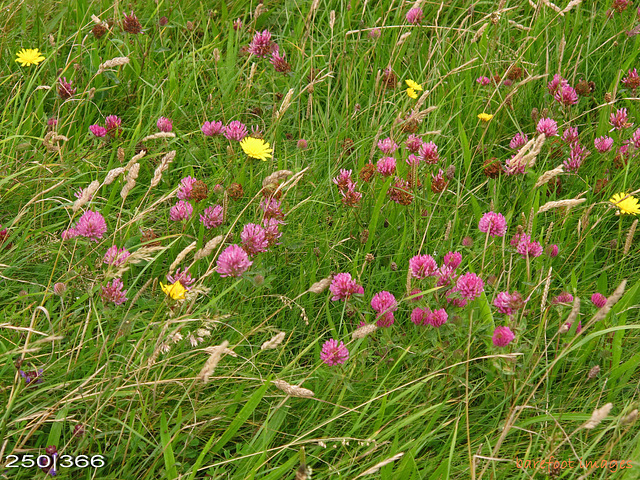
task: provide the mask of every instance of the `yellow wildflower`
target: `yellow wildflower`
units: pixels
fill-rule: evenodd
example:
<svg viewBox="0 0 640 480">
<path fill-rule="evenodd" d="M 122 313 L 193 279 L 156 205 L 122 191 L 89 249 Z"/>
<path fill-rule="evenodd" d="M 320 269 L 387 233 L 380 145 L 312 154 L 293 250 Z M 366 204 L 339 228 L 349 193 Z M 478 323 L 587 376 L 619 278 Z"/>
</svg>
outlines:
<svg viewBox="0 0 640 480">
<path fill-rule="evenodd" d="M 45 58 L 37 48 L 35 49 L 23 49 L 19 51 L 16 55 L 15 61 L 19 63 L 23 66 L 37 65 L 45 59 Z"/>
<path fill-rule="evenodd" d="M 488 114 L 483 112 L 483 113 L 478 114 L 477 118 L 485 122 L 486 122 L 490 121 L 493 117 L 495 115 L 491 114 Z"/>
<path fill-rule="evenodd" d="M 413 99 L 419 98 L 418 97 L 417 92 L 413 89 L 411 88 L 407 88 L 406 92 L 409 97 Z"/>
<path fill-rule="evenodd" d="M 624 193 L 616 193 L 611 197 L 610 201 L 618 210 L 617 214 L 631 214 L 635 215 L 640 213 L 640 208 L 638 204 L 638 199 L 633 196 L 628 196 Z"/>
<path fill-rule="evenodd" d="M 269 143 L 264 141 L 263 139 L 253 138 L 255 137 L 246 136 L 240 143 L 243 150 L 249 157 L 259 159 L 265 161 L 269 158 L 272 158 L 273 149 L 271 149 Z"/>
<path fill-rule="evenodd" d="M 423 90 L 423 87 L 421 85 L 410 79 L 405 80 L 405 81 L 408 87 L 414 90 L 421 91 Z"/>
<path fill-rule="evenodd" d="M 160 285 L 164 293 L 168 296 L 175 300 L 180 300 L 185 298 L 185 294 L 186 290 L 179 281 L 174 282 L 176 283 L 164 285 L 161 281 Z"/>
</svg>

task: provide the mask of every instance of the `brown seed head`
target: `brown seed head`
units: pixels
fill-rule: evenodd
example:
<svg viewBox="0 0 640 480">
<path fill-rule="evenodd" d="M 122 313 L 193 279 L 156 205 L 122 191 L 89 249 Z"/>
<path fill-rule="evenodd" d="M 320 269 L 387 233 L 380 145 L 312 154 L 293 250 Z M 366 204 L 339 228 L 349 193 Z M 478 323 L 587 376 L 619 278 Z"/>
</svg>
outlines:
<svg viewBox="0 0 640 480">
<path fill-rule="evenodd" d="M 141 241 L 141 243 L 147 243 L 147 246 L 151 247 L 152 246 L 160 246 L 162 242 L 156 241 L 152 241 L 159 237 L 157 236 L 159 235 L 155 234 L 154 230 L 150 228 L 151 229 L 142 230 Z"/>
<path fill-rule="evenodd" d="M 370 253 L 367 253 L 365 256 L 365 262 L 370 263 L 372 263 L 375 259 L 374 255 Z"/>
<path fill-rule="evenodd" d="M 354 142 L 351 138 L 345 138 L 341 144 L 343 152 L 347 155 L 351 154 L 353 152 Z"/>
<path fill-rule="evenodd" d="M 373 163 L 368 163 L 364 165 L 359 174 L 359 178 L 363 180 L 365 182 L 369 182 L 375 174 L 376 172 L 376 167 Z"/>
<path fill-rule="evenodd" d="M 230 198 L 234 200 L 239 200 L 243 195 L 244 194 L 242 186 L 238 183 L 233 183 L 228 187 L 227 191 Z"/>
<path fill-rule="evenodd" d="M 98 39 L 105 35 L 108 31 L 108 29 L 102 24 L 97 24 L 92 28 L 92 33 L 96 39 Z"/>
<path fill-rule="evenodd" d="M 484 173 L 487 177 L 495 179 L 499 177 L 503 170 L 501 163 L 495 156 L 484 161 Z"/>
<path fill-rule="evenodd" d="M 612 94 L 608 92 L 606 94 L 605 92 L 604 98 L 605 102 L 609 103 L 612 102 L 613 98 Z"/>
<path fill-rule="evenodd" d="M 506 72 L 506 77 L 510 80 L 514 81 L 518 80 L 522 78 L 523 72 L 522 68 L 514 65 Z"/>
<path fill-rule="evenodd" d="M 588 379 L 593 379 L 597 377 L 600 371 L 600 367 L 599 365 L 595 365 L 597 366 L 592 367 L 589 372 L 588 375 Z"/>
<path fill-rule="evenodd" d="M 398 82 L 398 78 L 394 71 L 388 66 L 383 72 L 382 80 L 384 84 L 387 89 L 392 89 L 396 88 Z"/>
<path fill-rule="evenodd" d="M 576 85 L 575 89 L 577 94 L 581 96 L 587 96 L 594 92 L 595 86 L 594 82 L 587 82 L 586 80 L 582 79 Z"/>
<path fill-rule="evenodd" d="M 538 109 L 534 107 L 531 112 L 531 117 L 534 122 L 537 122 L 539 117 L 539 113 Z"/>
<path fill-rule="evenodd" d="M 609 182 L 610 181 L 606 178 L 599 178 L 601 179 L 597 179 L 594 190 L 595 193 L 598 194 L 606 187 Z"/>
<path fill-rule="evenodd" d="M 139 21 L 131 10 L 131 15 L 124 14 L 124 18 L 122 27 L 124 31 L 133 34 L 137 34 L 142 31 L 142 27 Z"/>
<path fill-rule="evenodd" d="M 209 190 L 206 184 L 202 180 L 198 180 L 193 184 L 191 197 L 195 202 L 199 202 L 207 198 L 209 194 Z"/>
</svg>

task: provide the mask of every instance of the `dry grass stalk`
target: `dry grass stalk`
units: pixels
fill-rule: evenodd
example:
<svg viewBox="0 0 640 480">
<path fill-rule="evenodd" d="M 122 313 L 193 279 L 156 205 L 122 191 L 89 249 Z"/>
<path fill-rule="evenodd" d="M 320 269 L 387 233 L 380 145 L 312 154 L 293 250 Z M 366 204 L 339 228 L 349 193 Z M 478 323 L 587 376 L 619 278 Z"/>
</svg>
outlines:
<svg viewBox="0 0 640 480">
<path fill-rule="evenodd" d="M 159 165 L 154 172 L 154 176 L 151 183 L 150 188 L 156 187 L 161 181 L 163 172 L 166 171 L 170 163 L 174 160 L 176 155 L 176 151 L 174 150 L 166 154 L 162 159 Z"/>
<path fill-rule="evenodd" d="M 561 174 L 564 173 L 564 167 L 565 166 L 561 165 L 553 169 L 544 172 L 538 179 L 533 188 L 537 188 L 545 184 L 552 179 Z"/>
<path fill-rule="evenodd" d="M 280 170 L 271 174 L 264 179 L 262 183 L 262 187 L 265 188 L 272 184 L 277 184 L 281 181 L 286 179 L 294 173 L 288 170 Z"/>
<path fill-rule="evenodd" d="M 286 94 L 280 107 L 276 113 L 275 118 L 277 120 L 279 120 L 284 114 L 288 109 L 290 107 L 294 91 L 293 87 Z"/>
<path fill-rule="evenodd" d="M 398 460 L 404 456 L 404 452 L 399 452 L 399 453 L 381 462 L 366 470 L 357 476 L 356 479 L 364 476 L 371 475 L 376 473 L 383 467 Z"/>
<path fill-rule="evenodd" d="M 253 13 L 253 17 L 252 17 L 254 20 L 258 18 L 261 14 L 265 12 L 266 10 L 265 6 L 261 3 L 259 3 Z"/>
<path fill-rule="evenodd" d="M 199 377 L 204 383 L 208 383 L 210 377 L 213 372 L 217 366 L 222 356 L 228 348 L 229 342 L 226 340 L 221 344 L 214 348 L 213 353 L 212 353 L 200 372 Z"/>
<path fill-rule="evenodd" d="M 336 19 L 336 14 L 335 10 L 331 10 L 330 12 L 329 21 L 329 25 L 331 30 L 333 31 L 335 25 Z"/>
<path fill-rule="evenodd" d="M 314 397 L 314 391 L 301 387 L 292 385 L 285 381 L 281 380 L 274 380 L 272 383 L 279 389 L 285 393 L 290 396 L 305 398 Z"/>
<path fill-rule="evenodd" d="M 551 235 L 553 231 L 554 222 L 551 222 L 547 230 L 545 237 L 545 242 L 544 240 L 545 245 L 548 244 L 549 244 L 551 236 Z"/>
<path fill-rule="evenodd" d="M 584 424 L 583 428 L 588 429 L 592 429 L 599 425 L 607 416 L 610 412 L 613 406 L 613 403 L 608 403 L 599 409 L 595 409 L 590 419 Z"/>
<path fill-rule="evenodd" d="M 269 340 L 264 342 L 261 347 L 261 350 L 274 349 L 278 347 L 283 341 L 285 337 L 285 332 L 280 332 Z"/>
<path fill-rule="evenodd" d="M 629 413 L 629 414 L 622 418 L 620 423 L 625 426 L 628 425 L 635 423 L 638 417 L 638 411 L 639 410 L 635 409 L 634 410 Z"/>
<path fill-rule="evenodd" d="M 133 166 L 135 164 L 146 155 L 146 150 L 142 150 L 137 154 L 129 161 L 125 167 L 125 170 L 129 171 Z"/>
<path fill-rule="evenodd" d="M 512 173 L 522 168 L 534 167 L 537 156 L 540 152 L 546 138 L 545 134 L 541 134 L 536 138 L 531 140 L 520 149 L 513 159 L 510 160 L 507 170 Z M 530 148 L 530 151 L 526 151 Z"/>
<path fill-rule="evenodd" d="M 171 132 L 157 132 L 157 133 L 150 135 L 147 136 L 142 139 L 141 142 L 145 142 L 150 140 L 159 139 L 175 138 L 176 137 L 175 133 Z"/>
<path fill-rule="evenodd" d="M 128 64 L 130 60 L 128 57 L 116 57 L 101 64 L 100 63 L 96 76 L 102 73 L 106 70 L 111 68 Z"/>
<path fill-rule="evenodd" d="M 396 48 L 398 46 L 401 46 L 411 34 L 412 32 L 408 31 L 410 32 L 406 32 L 400 36 L 396 44 Z"/>
<path fill-rule="evenodd" d="M 551 282 L 552 276 L 552 267 L 549 267 L 549 269 L 545 283 L 545 284 L 542 297 L 541 306 L 541 310 L 544 310 L 548 297 Z"/>
<path fill-rule="evenodd" d="M 545 212 L 554 208 L 565 207 L 570 208 L 583 203 L 587 201 L 584 197 L 580 199 L 572 199 L 556 201 L 551 201 L 546 203 L 540 207 L 537 213 L 541 213 Z"/>
<path fill-rule="evenodd" d="M 580 308 L 580 300 L 578 296 L 575 296 L 571 311 L 564 323 L 561 329 L 561 333 L 566 333 L 571 328 L 570 325 L 573 325 L 578 316 Z"/>
<path fill-rule="evenodd" d="M 92 14 L 91 16 L 92 22 L 93 20 L 95 24 L 101 24 L 102 22 L 96 15 Z"/>
<path fill-rule="evenodd" d="M 110 170 L 107 174 L 103 183 L 105 185 L 110 185 L 114 181 L 122 174 L 126 171 L 126 167 L 117 167 L 117 168 Z"/>
<path fill-rule="evenodd" d="M 541 0 L 542 4 L 543 4 L 558 13 L 562 16 L 564 16 L 564 14 L 562 10 L 559 7 L 548 0 Z"/>
<path fill-rule="evenodd" d="M 126 183 L 121 190 L 120 194 L 124 202 L 127 197 L 129 193 L 135 185 L 139 173 L 140 165 L 139 163 L 135 163 L 131 168 L 128 173 L 126 179 Z"/>
<path fill-rule="evenodd" d="M 60 152 L 60 146 L 56 144 L 64 140 L 64 142 L 69 141 L 67 137 L 63 135 L 59 135 L 54 131 L 52 131 L 47 133 L 43 139 L 43 143 L 48 152 Z"/>
<path fill-rule="evenodd" d="M 188 254 L 196 248 L 197 241 L 194 241 L 181 251 L 176 258 L 172 263 L 169 268 L 169 275 L 172 275 L 174 273 L 175 269 L 184 259 Z"/>
<path fill-rule="evenodd" d="M 527 227 L 527 234 L 530 238 L 532 236 L 532 232 L 534 215 L 534 208 L 532 207 L 530 211 L 530 214 L 528 218 Z"/>
<path fill-rule="evenodd" d="M 638 219 L 635 219 L 631 226 L 627 235 L 623 252 L 624 257 L 625 256 L 629 253 L 633 240 L 634 235 L 637 227 L 638 221 Z"/>
<path fill-rule="evenodd" d="M 489 22 L 484 23 L 476 33 L 471 41 L 471 43 L 476 43 L 482 36 L 484 32 L 489 25 Z"/>
<path fill-rule="evenodd" d="M 564 14 L 568 13 L 571 10 L 575 7 L 581 4 L 583 0 L 571 0 L 569 4 L 563 9 L 561 13 Z"/>
<path fill-rule="evenodd" d="M 257 65 L 254 61 L 254 63 L 252 63 L 248 80 L 248 85 L 249 85 L 248 89 L 252 85 L 253 79 L 257 70 Z"/>
<path fill-rule="evenodd" d="M 124 162 L 125 158 L 125 152 L 124 148 L 120 147 L 118 147 L 117 152 L 117 158 L 119 163 L 121 164 Z"/>
<path fill-rule="evenodd" d="M 598 310 L 596 314 L 592 318 L 588 324 L 591 325 L 598 321 L 604 319 L 614 305 L 617 303 L 624 293 L 625 288 L 627 280 L 625 278 L 620 284 L 612 294 L 608 297 L 606 302 L 604 306 Z"/>
<path fill-rule="evenodd" d="M 364 338 L 371 333 L 375 332 L 378 328 L 376 324 L 367 324 L 355 330 L 352 334 L 352 339 L 359 339 Z"/>
<path fill-rule="evenodd" d="M 95 193 L 99 189 L 100 183 L 96 180 L 91 182 L 87 188 L 83 189 L 81 197 L 76 200 L 73 205 L 72 210 L 75 214 L 81 207 L 90 201 Z"/>
<path fill-rule="evenodd" d="M 221 244 L 224 239 L 224 235 L 218 235 L 212 239 L 207 242 L 194 256 L 194 261 L 197 261 L 210 255 L 217 246 Z"/>
<path fill-rule="evenodd" d="M 138 264 L 151 261 L 154 258 L 152 254 L 158 251 L 165 250 L 166 247 L 160 246 L 143 246 L 131 254 L 113 273 L 108 273 L 106 274 L 107 279 L 121 277 L 125 272 L 129 270 L 132 264 Z M 111 272 L 111 270 L 107 271 Z"/>
<path fill-rule="evenodd" d="M 531 28 L 520 24 L 510 19 L 509 18 L 508 23 L 511 25 L 520 30 L 525 31 L 531 31 Z"/>
<path fill-rule="evenodd" d="M 421 123 L 425 119 L 427 115 L 438 108 L 437 106 L 431 106 L 426 109 L 422 110 L 417 106 L 411 111 L 410 116 L 402 123 L 409 123 L 414 122 Z M 426 91 L 428 92 L 423 93 L 423 96 L 427 95 L 430 92 Z M 401 117 L 397 123 L 403 122 L 402 121 Z M 418 104 L 422 104 L 424 102 L 418 102 Z M 422 99 L 422 95 L 420 98 Z"/>
<path fill-rule="evenodd" d="M 444 236 L 444 241 L 448 241 L 449 240 L 450 232 L 451 234 L 452 223 L 450 220 L 447 224 L 446 230 Z"/>
<path fill-rule="evenodd" d="M 332 277 L 328 277 L 312 284 L 310 288 L 306 291 L 313 293 L 319 294 L 326 290 L 330 285 L 332 281 Z"/>
</svg>

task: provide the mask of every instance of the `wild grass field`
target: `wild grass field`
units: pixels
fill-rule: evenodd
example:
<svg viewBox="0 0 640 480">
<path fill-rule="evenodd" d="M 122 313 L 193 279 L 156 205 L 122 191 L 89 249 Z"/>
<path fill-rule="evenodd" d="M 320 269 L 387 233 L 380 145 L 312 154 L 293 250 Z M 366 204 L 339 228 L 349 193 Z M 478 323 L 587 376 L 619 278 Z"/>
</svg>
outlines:
<svg viewBox="0 0 640 480">
<path fill-rule="evenodd" d="M 633 479 L 640 478 L 639 382 L 640 348 L 640 250 L 637 230 L 640 186 L 640 4 L 627 0 L 431 1 L 311 0 L 202 2 L 69 0 L 35 2 L 7 0 L 0 13 L 0 478 L 123 479 Z"/>
</svg>

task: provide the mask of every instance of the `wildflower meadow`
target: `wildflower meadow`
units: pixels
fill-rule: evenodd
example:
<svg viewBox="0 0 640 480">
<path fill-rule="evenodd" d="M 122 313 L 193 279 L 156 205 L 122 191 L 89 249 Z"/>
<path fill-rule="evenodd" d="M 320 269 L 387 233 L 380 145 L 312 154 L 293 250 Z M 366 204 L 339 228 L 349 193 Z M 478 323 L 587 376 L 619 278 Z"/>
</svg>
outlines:
<svg viewBox="0 0 640 480">
<path fill-rule="evenodd" d="M 30 2 L 6 0 L 0 8 L 0 331 L 0 479 L 408 479 L 640 479 L 640 231 L 640 2 L 628 0 L 380 0 L 138 1 L 78 0 Z"/>
</svg>

